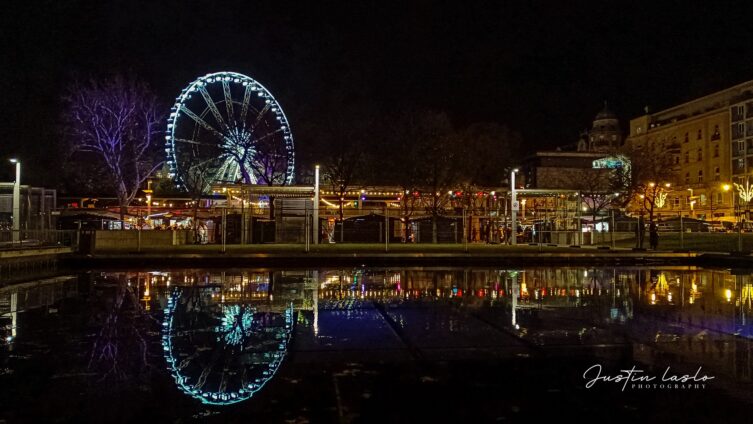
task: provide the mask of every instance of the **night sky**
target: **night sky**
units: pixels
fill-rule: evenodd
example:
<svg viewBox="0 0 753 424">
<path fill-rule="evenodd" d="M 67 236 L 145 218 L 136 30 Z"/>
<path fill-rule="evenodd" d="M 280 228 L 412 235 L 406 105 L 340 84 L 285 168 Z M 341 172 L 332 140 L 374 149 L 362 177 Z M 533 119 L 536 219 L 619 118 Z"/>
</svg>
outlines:
<svg viewBox="0 0 753 424">
<path fill-rule="evenodd" d="M 712 2 L 606 1 L 590 2 L 556 1 L 465 2 L 307 1 L 290 2 L 214 1 L 27 1 L 4 2 L 0 24 L 0 158 L 18 156 L 25 160 L 24 181 L 54 186 L 62 91 L 70 81 L 116 72 L 133 74 L 147 81 L 168 110 L 179 91 L 195 78 L 210 72 L 228 70 L 244 73 L 263 83 L 279 99 L 289 118 L 298 145 L 306 143 L 308 123 L 342 113 L 328 100 L 340 98 L 344 109 L 363 109 L 379 115 L 404 108 L 427 108 L 446 111 L 458 127 L 477 121 L 497 121 L 521 132 L 530 150 L 573 143 L 607 99 L 627 129 L 627 120 L 640 114 L 645 104 L 656 110 L 753 78 L 753 2 Z M 0 166 L 0 180 L 10 181 L 11 166 Z"/>
</svg>

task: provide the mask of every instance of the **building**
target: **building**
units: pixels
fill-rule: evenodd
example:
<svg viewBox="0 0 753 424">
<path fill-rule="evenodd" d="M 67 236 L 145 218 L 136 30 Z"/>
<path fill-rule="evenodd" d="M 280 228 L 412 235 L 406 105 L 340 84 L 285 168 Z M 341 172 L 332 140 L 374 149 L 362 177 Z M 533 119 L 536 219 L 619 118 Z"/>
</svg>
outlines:
<svg viewBox="0 0 753 424">
<path fill-rule="evenodd" d="M 664 207 L 659 209 L 659 214 L 676 216 L 680 214 L 703 219 L 732 219 L 740 210 L 739 202 L 735 200 L 738 194 L 731 182 L 742 182 L 753 169 L 753 81 L 749 81 L 655 113 L 647 113 L 630 121 L 630 131 L 625 143 L 630 147 L 652 149 L 653 153 L 667 158 L 666 181 L 671 184 Z"/>
<path fill-rule="evenodd" d="M 32 187 L 22 184 L 20 187 L 20 201 L 21 223 L 20 228 L 29 230 L 46 229 L 54 228 L 53 217 L 53 212 L 55 211 L 57 199 L 56 190 L 37 187 Z M 0 183 L 0 229 L 10 229 L 12 224 L 13 200 L 13 183 Z"/>
<path fill-rule="evenodd" d="M 604 177 L 603 169 L 624 165 L 621 160 L 614 155 L 622 145 L 623 139 L 618 118 L 608 107 L 605 101 L 604 107 L 594 118 L 591 129 L 582 133 L 580 138 L 576 143 L 561 147 L 553 151 L 539 151 L 528 157 L 524 162 L 523 170 L 525 177 L 525 187 L 531 189 L 581 189 L 587 180 L 598 180 L 599 184 L 593 186 L 610 192 L 609 179 Z"/>
</svg>

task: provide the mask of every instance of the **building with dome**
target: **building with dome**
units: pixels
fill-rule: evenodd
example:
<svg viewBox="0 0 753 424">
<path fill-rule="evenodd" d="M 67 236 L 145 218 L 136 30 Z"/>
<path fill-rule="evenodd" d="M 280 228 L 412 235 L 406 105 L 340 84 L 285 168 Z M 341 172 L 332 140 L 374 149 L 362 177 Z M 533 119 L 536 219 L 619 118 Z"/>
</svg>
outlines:
<svg viewBox="0 0 753 424">
<path fill-rule="evenodd" d="M 607 102 L 604 102 L 604 107 L 596 116 L 593 122 L 591 129 L 585 133 L 585 139 L 583 143 L 579 143 L 578 147 L 578 151 L 600 152 L 612 152 L 619 148 L 622 144 L 623 138 L 618 118 L 608 107 Z"/>
<path fill-rule="evenodd" d="M 614 152 L 622 146 L 623 138 L 618 118 L 609 108 L 606 101 L 602 109 L 595 117 L 590 130 L 583 131 L 577 142 L 559 147 L 552 151 L 539 151 L 527 158 L 523 167 L 526 179 L 526 188 L 537 189 L 571 189 L 578 190 L 584 179 L 588 179 L 589 174 L 598 174 L 608 163 L 610 167 L 620 165 L 613 157 Z M 609 181 L 604 181 L 605 189 Z"/>
</svg>

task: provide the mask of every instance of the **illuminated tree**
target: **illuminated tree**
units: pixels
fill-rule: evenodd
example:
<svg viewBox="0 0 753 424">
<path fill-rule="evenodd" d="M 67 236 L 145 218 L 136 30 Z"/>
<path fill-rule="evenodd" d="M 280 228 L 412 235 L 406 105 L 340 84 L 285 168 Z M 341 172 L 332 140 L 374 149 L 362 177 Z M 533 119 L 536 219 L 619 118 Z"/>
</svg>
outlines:
<svg viewBox="0 0 753 424">
<path fill-rule="evenodd" d="M 666 199 L 666 193 L 671 185 L 674 174 L 672 156 L 659 151 L 657 145 L 633 145 L 626 147 L 623 153 L 629 160 L 631 166 L 629 174 L 619 174 L 620 182 L 626 195 L 621 197 L 624 207 L 631 201 L 636 202 L 641 211 L 647 212 L 649 216 L 649 222 L 653 221 L 654 213 Z"/>
<path fill-rule="evenodd" d="M 162 127 L 162 115 L 158 108 L 156 99 L 145 84 L 132 79 L 117 76 L 110 79 L 100 81 L 92 80 L 88 84 L 74 83 L 64 97 L 65 111 L 63 116 L 72 153 L 79 154 L 81 158 L 94 157 L 105 169 L 117 196 L 122 220 L 127 209 L 147 178 L 162 165 L 161 161 L 155 159 L 163 142 L 159 138 Z M 83 161 L 78 166 L 89 166 Z"/>
</svg>

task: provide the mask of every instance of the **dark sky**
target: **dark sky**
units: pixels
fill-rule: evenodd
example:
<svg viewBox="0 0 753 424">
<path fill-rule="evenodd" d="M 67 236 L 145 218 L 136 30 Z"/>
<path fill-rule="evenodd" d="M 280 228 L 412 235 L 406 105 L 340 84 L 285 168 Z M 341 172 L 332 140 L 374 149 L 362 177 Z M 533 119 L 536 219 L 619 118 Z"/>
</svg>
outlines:
<svg viewBox="0 0 753 424">
<path fill-rule="evenodd" d="M 40 184 L 54 171 L 62 90 L 73 80 L 115 72 L 132 73 L 149 83 L 168 109 L 178 92 L 196 77 L 214 71 L 231 70 L 247 74 L 268 87 L 286 110 L 298 144 L 306 143 L 307 133 L 295 130 L 324 116 L 341 113 L 325 100 L 335 95 L 344 100 L 343 108 L 366 108 L 377 114 L 413 107 L 445 110 L 458 126 L 477 121 L 497 121 L 521 132 L 530 150 L 575 142 L 579 132 L 588 126 L 606 98 L 621 118 L 625 130 L 628 118 L 637 116 L 648 103 L 655 110 L 753 78 L 753 2 L 569 1 L 415 1 L 294 1 L 126 1 L 30 0 L 4 3 L 0 23 L 0 158 L 19 155 L 26 164 L 24 179 Z M 0 180 L 10 180 L 10 164 L 0 167 Z"/>
</svg>

